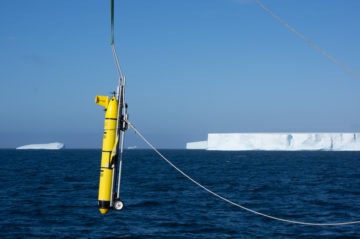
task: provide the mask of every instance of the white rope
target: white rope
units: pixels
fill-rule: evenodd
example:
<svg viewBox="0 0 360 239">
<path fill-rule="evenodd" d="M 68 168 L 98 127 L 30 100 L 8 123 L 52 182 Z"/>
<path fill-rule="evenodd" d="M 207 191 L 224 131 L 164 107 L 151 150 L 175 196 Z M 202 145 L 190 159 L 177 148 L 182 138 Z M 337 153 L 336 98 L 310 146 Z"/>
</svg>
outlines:
<svg viewBox="0 0 360 239">
<path fill-rule="evenodd" d="M 214 192 L 201 184 L 192 178 L 176 166 L 156 149 L 134 126 L 134 125 L 127 121 L 128 125 L 133 129 L 135 133 L 139 135 L 139 137 L 163 159 L 171 166 L 185 177 L 198 186 L 209 193 L 218 198 L 230 204 L 252 213 L 255 214 L 268 218 L 279 221 L 297 224 L 312 226 L 338 226 L 343 225 L 356 224 L 360 223 L 360 221 L 343 222 L 337 223 L 313 223 L 298 221 L 284 219 L 265 214 L 248 208 L 232 201 Z"/>
<path fill-rule="evenodd" d="M 118 59 L 116 52 L 116 50 L 114 44 L 111 44 L 112 51 L 116 66 L 118 74 L 120 84 L 123 78 L 122 70 L 120 65 Z"/>
<path fill-rule="evenodd" d="M 276 15 L 269 9 L 262 4 L 259 0 L 254 0 L 255 2 L 272 16 L 284 25 L 289 29 L 295 33 L 309 44 L 312 46 L 335 63 L 352 74 L 356 77 L 360 79 L 360 76 L 354 72 L 346 66 L 325 52 L 319 47 L 315 44 L 306 38 L 289 25 L 284 21 Z"/>
</svg>

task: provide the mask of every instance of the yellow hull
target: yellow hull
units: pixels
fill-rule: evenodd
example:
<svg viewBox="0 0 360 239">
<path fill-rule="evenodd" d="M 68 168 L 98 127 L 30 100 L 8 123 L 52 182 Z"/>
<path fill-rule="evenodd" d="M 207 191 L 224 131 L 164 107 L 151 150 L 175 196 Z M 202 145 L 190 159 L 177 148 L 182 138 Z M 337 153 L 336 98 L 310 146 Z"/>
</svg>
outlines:
<svg viewBox="0 0 360 239">
<path fill-rule="evenodd" d="M 101 165 L 99 186 L 99 190 L 98 199 L 99 209 L 102 214 L 106 214 L 110 208 L 110 203 L 112 195 L 113 165 L 111 161 L 112 159 L 112 151 L 114 147 L 115 142 L 116 132 L 118 104 L 116 98 L 112 97 L 110 101 L 108 96 L 96 96 L 95 102 L 100 105 L 104 106 L 106 109 L 103 140 L 102 152 Z"/>
</svg>

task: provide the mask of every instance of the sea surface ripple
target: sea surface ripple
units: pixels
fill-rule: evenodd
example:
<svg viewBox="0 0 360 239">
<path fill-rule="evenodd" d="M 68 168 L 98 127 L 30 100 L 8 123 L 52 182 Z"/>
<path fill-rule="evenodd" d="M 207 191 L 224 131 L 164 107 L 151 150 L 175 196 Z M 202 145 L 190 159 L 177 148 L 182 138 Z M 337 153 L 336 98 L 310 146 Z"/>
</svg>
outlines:
<svg viewBox="0 0 360 239">
<path fill-rule="evenodd" d="M 125 204 L 124 211 L 112 211 L 105 216 L 101 215 L 97 207 L 97 198 L 101 150 L 71 150 L 67 149 L 58 151 L 33 150 L 0 150 L 0 195 L 1 205 L 0 238 L 360 238 L 360 225 L 355 225 L 328 227 L 317 227 L 298 225 L 275 221 L 258 216 L 234 207 L 204 191 L 186 179 L 150 150 L 129 150 L 125 151 L 121 189 L 121 198 Z M 160 151 L 186 173 L 215 192 L 233 201 L 260 212 L 287 219 L 321 223 L 360 220 L 360 152 L 266 152 L 262 151 L 236 152 L 168 150 Z"/>
</svg>

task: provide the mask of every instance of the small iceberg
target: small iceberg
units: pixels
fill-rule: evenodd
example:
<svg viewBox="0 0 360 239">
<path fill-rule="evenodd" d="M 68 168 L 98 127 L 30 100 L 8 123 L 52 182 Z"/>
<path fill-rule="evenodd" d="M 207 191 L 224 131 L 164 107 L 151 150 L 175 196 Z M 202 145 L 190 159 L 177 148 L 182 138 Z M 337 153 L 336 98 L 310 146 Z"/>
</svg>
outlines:
<svg viewBox="0 0 360 239">
<path fill-rule="evenodd" d="M 62 143 L 58 142 L 53 142 L 55 143 L 41 144 L 33 144 L 21 146 L 16 148 L 16 149 L 23 150 L 31 149 L 50 150 L 59 150 L 64 148 L 66 146 Z"/>
</svg>

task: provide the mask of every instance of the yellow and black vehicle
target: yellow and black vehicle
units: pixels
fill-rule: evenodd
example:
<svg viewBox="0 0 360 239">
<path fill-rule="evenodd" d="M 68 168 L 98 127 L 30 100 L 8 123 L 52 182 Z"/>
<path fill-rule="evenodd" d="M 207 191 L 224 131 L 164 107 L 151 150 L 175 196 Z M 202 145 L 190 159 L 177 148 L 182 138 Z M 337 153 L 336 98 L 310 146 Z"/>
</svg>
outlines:
<svg viewBox="0 0 360 239">
<path fill-rule="evenodd" d="M 106 96 L 96 96 L 95 103 L 104 107 L 105 107 L 105 118 L 103 139 L 100 174 L 98 200 L 99 209 L 102 214 L 106 214 L 111 209 L 121 210 L 124 205 L 120 198 L 120 185 L 121 179 L 122 159 L 124 144 L 124 136 L 127 129 L 127 105 L 125 102 L 125 77 L 122 73 L 115 50 L 114 43 L 114 0 L 111 0 L 111 46 L 119 77 L 119 83 L 117 88 L 117 92 L 113 92 L 112 97 Z"/>
</svg>

